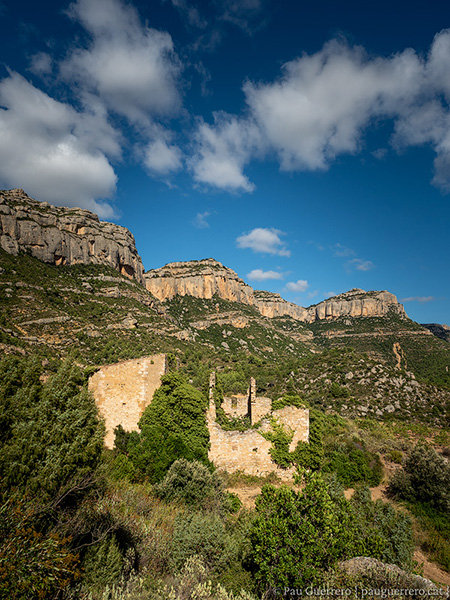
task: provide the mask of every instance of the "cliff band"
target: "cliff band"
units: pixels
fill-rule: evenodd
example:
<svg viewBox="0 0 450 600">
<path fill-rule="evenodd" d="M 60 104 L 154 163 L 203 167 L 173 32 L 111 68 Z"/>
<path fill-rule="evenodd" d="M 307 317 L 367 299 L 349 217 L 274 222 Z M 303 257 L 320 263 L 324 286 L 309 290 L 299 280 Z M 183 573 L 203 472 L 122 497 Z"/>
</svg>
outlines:
<svg viewBox="0 0 450 600">
<path fill-rule="evenodd" d="M 144 270 L 141 259 L 136 250 L 134 237 L 129 230 L 119 225 L 100 221 L 97 215 L 87 210 L 76 208 L 66 208 L 53 206 L 45 202 L 39 202 L 30 198 L 21 188 L 8 191 L 0 191 L 0 247 L 10 254 L 17 255 L 21 252 L 28 252 L 37 259 L 56 265 L 65 264 L 101 264 L 111 266 L 123 275 L 142 283 Z"/>
<path fill-rule="evenodd" d="M 158 269 L 150 270 L 144 274 L 146 289 L 161 301 L 169 300 L 178 295 L 209 299 L 216 295 L 223 299 L 255 306 L 262 315 L 269 318 L 289 316 L 299 321 L 310 323 L 319 320 L 336 318 L 341 316 L 358 317 L 384 316 L 390 312 L 406 317 L 404 309 L 395 296 L 387 291 L 376 291 L 366 292 L 360 289 L 355 289 L 331 298 L 307 309 L 283 299 L 279 294 L 263 291 L 254 290 L 241 279 L 235 272 L 210 257 L 201 261 L 174 262 Z"/>
</svg>

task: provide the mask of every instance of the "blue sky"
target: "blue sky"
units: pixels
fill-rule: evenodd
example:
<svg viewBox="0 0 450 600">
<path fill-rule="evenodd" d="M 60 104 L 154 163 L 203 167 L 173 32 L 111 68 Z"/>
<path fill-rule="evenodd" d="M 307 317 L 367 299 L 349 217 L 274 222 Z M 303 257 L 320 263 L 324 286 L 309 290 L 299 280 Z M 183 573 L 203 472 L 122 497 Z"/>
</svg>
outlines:
<svg viewBox="0 0 450 600">
<path fill-rule="evenodd" d="M 450 199 L 450 4 L 441 2 L 338 2 L 304 3 L 297 0 L 134 0 L 84 0 L 37 3 L 0 1 L 0 188 L 22 187 L 31 197 L 64 206 L 83 206 L 132 230 L 146 270 L 174 261 L 213 257 L 231 268 L 253 287 L 279 292 L 284 298 L 305 306 L 354 287 L 391 290 L 404 303 L 407 313 L 418 322 L 450 322 L 449 233 Z"/>
</svg>

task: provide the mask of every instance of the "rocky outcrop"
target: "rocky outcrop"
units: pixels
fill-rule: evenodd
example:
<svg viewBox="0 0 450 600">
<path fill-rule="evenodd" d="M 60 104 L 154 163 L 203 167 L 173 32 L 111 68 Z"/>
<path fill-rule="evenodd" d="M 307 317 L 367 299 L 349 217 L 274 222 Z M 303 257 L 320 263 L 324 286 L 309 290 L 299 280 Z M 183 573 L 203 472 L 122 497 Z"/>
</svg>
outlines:
<svg viewBox="0 0 450 600">
<path fill-rule="evenodd" d="M 133 235 L 124 227 L 114 224 L 100 221 L 97 215 L 89 211 L 77 208 L 56 207 L 44 202 L 33 200 L 21 189 L 0 192 L 0 247 L 10 254 L 17 255 L 21 252 L 28 252 L 37 259 L 56 265 L 67 264 L 98 264 L 111 266 L 123 275 L 143 283 L 143 267 L 141 259 L 137 252 Z"/>
<path fill-rule="evenodd" d="M 254 290 L 254 304 L 262 315 L 269 318 L 288 316 L 300 321 L 307 321 L 307 317 L 308 313 L 306 309 L 300 306 L 285 300 L 278 294 L 265 291 Z"/>
<path fill-rule="evenodd" d="M 446 324 L 442 324 L 432 323 L 430 324 L 422 324 L 422 326 L 428 329 L 432 334 L 441 339 L 445 341 L 450 342 L 450 327 Z"/>
<path fill-rule="evenodd" d="M 307 309 L 307 322 L 312 322 L 325 319 L 332 319 L 344 316 L 357 317 L 385 316 L 390 312 L 402 316 L 406 316 L 403 305 L 398 303 L 396 296 L 386 291 L 373 291 L 367 292 L 361 289 L 353 289 L 348 292 L 335 296 Z"/>
<path fill-rule="evenodd" d="M 237 276 L 235 272 L 211 258 L 198 261 L 176 262 L 168 264 L 161 268 L 146 272 L 144 276 L 146 289 L 161 301 L 171 299 L 177 295 L 185 296 L 187 295 L 199 298 L 210 299 L 215 295 L 223 299 L 246 304 L 254 304 L 253 295 L 253 289 Z"/>
<path fill-rule="evenodd" d="M 354 289 L 348 292 L 326 300 L 314 306 L 304 308 L 283 299 L 279 294 L 263 291 L 254 290 L 241 279 L 235 272 L 210 257 L 206 260 L 170 263 L 161 268 L 146 272 L 144 276 L 146 289 L 161 301 L 173 299 L 176 295 L 184 296 L 188 295 L 199 298 L 210 299 L 216 295 L 223 299 L 255 306 L 262 315 L 269 318 L 288 316 L 301 322 L 313 322 L 318 320 L 338 318 L 342 316 L 357 317 L 384 316 L 391 312 L 400 315 L 405 315 L 404 309 L 393 294 L 385 291 L 366 292 L 360 289 Z"/>
</svg>

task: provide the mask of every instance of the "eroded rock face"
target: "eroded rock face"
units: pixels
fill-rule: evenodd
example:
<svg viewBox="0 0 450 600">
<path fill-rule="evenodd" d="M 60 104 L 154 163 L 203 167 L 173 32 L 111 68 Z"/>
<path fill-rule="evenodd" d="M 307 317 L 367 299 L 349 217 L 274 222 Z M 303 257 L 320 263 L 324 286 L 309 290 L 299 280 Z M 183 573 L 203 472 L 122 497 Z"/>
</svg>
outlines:
<svg viewBox="0 0 450 600">
<path fill-rule="evenodd" d="M 405 316 L 404 306 L 399 304 L 395 295 L 385 291 L 376 291 L 366 292 L 360 289 L 353 289 L 348 292 L 335 296 L 307 309 L 307 316 L 306 321 L 311 322 L 319 320 L 336 318 L 342 316 L 358 317 L 377 316 L 384 316 L 389 312 L 393 312 L 399 315 Z"/>
<path fill-rule="evenodd" d="M 300 321 L 307 321 L 307 309 L 283 299 L 279 294 L 264 291 L 254 290 L 254 303 L 263 316 L 270 318 L 288 316 Z"/>
<path fill-rule="evenodd" d="M 56 207 L 44 202 L 39 202 L 31 198 L 21 189 L 0 192 L 0 247 L 9 253 L 15 255 L 22 251 L 28 251 L 36 258 L 45 262 L 58 265 L 63 264 L 104 264 L 112 267 L 124 275 L 143 283 L 143 267 L 141 259 L 136 250 L 134 237 L 129 230 L 119 225 L 100 221 L 97 215 L 85 209 Z"/>
<path fill-rule="evenodd" d="M 254 305 L 253 289 L 237 276 L 235 272 L 213 259 L 205 259 L 198 261 L 176 262 L 168 264 L 161 268 L 146 272 L 144 276 L 147 290 L 160 300 L 171 299 L 177 295 L 183 296 L 187 295 L 199 298 L 210 299 L 216 294 L 222 299 Z"/>
<path fill-rule="evenodd" d="M 178 262 L 168 264 L 161 268 L 146 272 L 144 277 L 147 290 L 160 300 L 172 299 L 177 295 L 188 295 L 199 298 L 210 299 L 216 294 L 221 298 L 255 306 L 262 315 L 269 318 L 288 316 L 303 322 L 313 322 L 319 320 L 336 318 L 342 316 L 356 317 L 363 316 L 384 316 L 391 311 L 399 315 L 405 315 L 404 309 L 393 294 L 385 291 L 366 292 L 357 288 L 308 308 L 304 308 L 283 299 L 279 294 L 263 291 L 254 290 L 248 285 L 233 271 L 212 258 L 198 261 Z"/>
</svg>

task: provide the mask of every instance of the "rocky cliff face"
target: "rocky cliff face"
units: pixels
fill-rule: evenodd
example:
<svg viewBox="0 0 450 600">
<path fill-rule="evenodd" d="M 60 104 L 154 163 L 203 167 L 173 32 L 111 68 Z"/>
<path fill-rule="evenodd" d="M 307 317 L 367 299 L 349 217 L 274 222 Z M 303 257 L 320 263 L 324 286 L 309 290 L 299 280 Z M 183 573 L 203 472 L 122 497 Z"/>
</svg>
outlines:
<svg viewBox="0 0 450 600">
<path fill-rule="evenodd" d="M 283 299 L 279 294 L 264 291 L 254 290 L 254 303 L 263 316 L 270 318 L 282 316 L 289 316 L 300 321 L 307 321 L 307 309 Z"/>
<path fill-rule="evenodd" d="M 254 304 L 253 295 L 253 289 L 237 276 L 235 272 L 213 259 L 205 259 L 199 261 L 177 262 L 168 264 L 161 268 L 146 272 L 144 277 L 147 290 L 160 300 L 171 299 L 177 295 L 183 296 L 188 295 L 200 298 L 210 299 L 216 294 L 223 299 L 248 304 Z"/>
<path fill-rule="evenodd" d="M 343 316 L 355 317 L 364 316 L 384 316 L 391 311 L 399 315 L 405 315 L 404 309 L 393 294 L 385 291 L 372 292 L 356 289 L 329 299 L 309 308 L 305 308 L 284 300 L 279 294 L 254 290 L 237 276 L 235 272 L 213 259 L 171 263 L 161 268 L 149 271 L 144 275 L 146 288 L 161 301 L 171 299 L 177 295 L 188 295 L 200 298 L 210 299 L 216 294 L 221 298 L 255 306 L 263 316 L 270 318 L 289 316 L 299 321 L 308 322 L 325 319 L 331 319 Z"/>
<path fill-rule="evenodd" d="M 391 312 L 402 316 L 406 316 L 403 305 L 398 303 L 396 296 L 386 291 L 374 291 L 366 292 L 360 289 L 354 289 L 350 291 L 328 299 L 314 306 L 308 307 L 306 322 L 312 322 L 318 320 L 331 319 L 343 316 L 357 317 L 384 316 Z"/>
<path fill-rule="evenodd" d="M 29 252 L 38 259 L 51 264 L 102 264 L 110 266 L 131 279 L 143 283 L 143 267 L 141 259 L 136 250 L 134 237 L 126 228 L 110 223 L 100 221 L 97 215 L 89 211 L 77 208 L 64 208 L 33 200 L 21 189 L 0 192 L 0 247 L 10 254 L 17 255 L 20 251 Z"/>
</svg>

